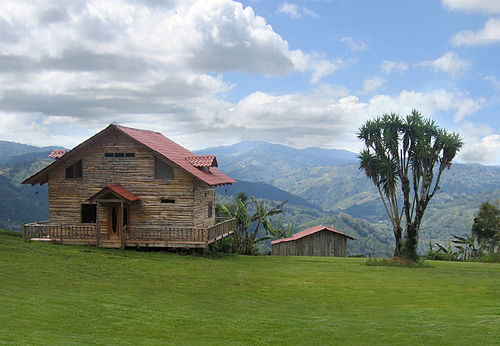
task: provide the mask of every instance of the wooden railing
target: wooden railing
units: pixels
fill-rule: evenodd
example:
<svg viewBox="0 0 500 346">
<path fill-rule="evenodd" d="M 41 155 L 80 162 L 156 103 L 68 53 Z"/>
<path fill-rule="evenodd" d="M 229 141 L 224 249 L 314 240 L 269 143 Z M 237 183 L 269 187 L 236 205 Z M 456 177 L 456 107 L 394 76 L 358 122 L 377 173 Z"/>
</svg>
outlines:
<svg viewBox="0 0 500 346">
<path fill-rule="evenodd" d="M 161 241 L 184 242 L 206 242 L 206 229 L 187 227 L 153 227 L 130 227 L 128 240 L 133 241 Z"/>
<path fill-rule="evenodd" d="M 236 221 L 233 217 L 232 219 L 228 219 L 215 225 L 208 228 L 207 233 L 207 241 L 210 243 L 223 238 L 233 233 L 234 233 L 236 226 Z"/>
<path fill-rule="evenodd" d="M 51 223 L 44 221 L 40 222 L 25 224 L 23 226 L 23 235 L 26 240 L 37 238 L 40 239 L 52 239 L 56 240 L 71 239 L 75 239 L 92 240 L 96 238 L 96 230 L 97 226 L 95 224 L 83 225 L 72 225 Z"/>
<path fill-rule="evenodd" d="M 158 227 L 154 226 L 144 227 L 129 227 L 123 230 L 124 234 L 128 234 L 126 241 L 150 241 L 181 242 L 190 242 L 211 243 L 228 236 L 234 232 L 236 224 L 234 219 L 228 219 L 206 229 L 180 226 L 174 227 Z M 39 239 L 66 240 L 95 240 L 98 247 L 101 243 L 99 227 L 95 224 L 84 224 L 72 225 L 55 223 L 43 222 L 24 224 L 23 229 L 23 235 L 26 240 L 35 239 Z"/>
</svg>

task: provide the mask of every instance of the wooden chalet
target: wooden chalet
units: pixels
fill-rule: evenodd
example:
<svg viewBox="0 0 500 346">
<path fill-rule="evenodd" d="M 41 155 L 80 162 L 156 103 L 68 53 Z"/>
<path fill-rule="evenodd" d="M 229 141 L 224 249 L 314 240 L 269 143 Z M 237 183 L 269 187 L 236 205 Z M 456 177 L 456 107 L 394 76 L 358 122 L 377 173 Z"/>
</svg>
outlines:
<svg viewBox="0 0 500 346">
<path fill-rule="evenodd" d="M 68 152 L 58 151 L 51 154 L 55 161 L 23 182 L 31 185 L 48 183 L 49 207 L 49 220 L 23 225 L 25 239 L 58 242 L 68 244 L 85 244 L 106 247 L 207 247 L 210 243 L 234 233 L 234 218 L 216 224 L 215 209 L 215 186 L 236 183 L 233 179 L 216 169 L 218 165 L 215 156 L 197 156 L 159 133 L 112 124 L 106 128 Z"/>
<path fill-rule="evenodd" d="M 275 240 L 271 242 L 272 250 L 272 255 L 291 256 L 322 256 L 345 257 L 347 256 L 347 239 L 354 239 L 354 238 L 333 229 L 320 225 L 318 225 L 294 234 L 292 237 Z"/>
</svg>

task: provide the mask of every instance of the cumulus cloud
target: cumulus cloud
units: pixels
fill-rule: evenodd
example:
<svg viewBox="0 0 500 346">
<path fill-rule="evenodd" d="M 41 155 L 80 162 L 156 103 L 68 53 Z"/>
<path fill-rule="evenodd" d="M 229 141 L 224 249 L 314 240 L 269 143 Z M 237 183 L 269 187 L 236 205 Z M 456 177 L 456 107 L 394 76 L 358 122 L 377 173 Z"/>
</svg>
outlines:
<svg viewBox="0 0 500 346">
<path fill-rule="evenodd" d="M 380 67 L 381 71 L 385 74 L 389 74 L 393 72 L 397 72 L 401 74 L 402 73 L 408 69 L 408 65 L 407 63 L 402 61 L 397 62 L 393 61 L 385 60 L 381 63 Z"/>
<path fill-rule="evenodd" d="M 452 10 L 456 10 L 468 12 L 482 12 L 488 14 L 496 14 L 500 13 L 500 2 L 497 0 L 443 0 L 443 4 L 448 8 Z"/>
<path fill-rule="evenodd" d="M 419 64 L 420 66 L 429 67 L 433 68 L 436 71 L 442 71 L 450 74 L 454 76 L 459 72 L 471 66 L 469 61 L 460 59 L 456 53 L 452 52 L 447 52 L 441 57 L 434 60 L 429 61 L 425 61 Z"/>
<path fill-rule="evenodd" d="M 286 2 L 281 4 L 277 11 L 279 13 L 280 13 L 284 14 L 293 19 L 299 19 L 303 17 L 304 15 L 309 16 L 315 19 L 318 19 L 319 17 L 316 13 L 303 6 L 299 6 L 296 4 Z"/>
<path fill-rule="evenodd" d="M 341 65 L 341 60 L 327 58 L 321 53 L 290 50 L 287 41 L 274 31 L 264 18 L 256 15 L 251 8 L 230 0 L 204 1 L 200 0 L 142 1 L 113 0 L 105 1 L 90 0 L 74 2 L 58 1 L 48 2 L 11 1 L 0 9 L 0 114 L 16 114 L 19 128 L 27 134 L 35 125 L 46 128 L 55 124 L 70 124 L 76 129 L 97 129 L 112 121 L 140 124 L 148 122 L 143 119 L 184 127 L 192 122 L 202 125 L 208 122 L 216 122 L 227 105 L 224 99 L 234 86 L 223 79 L 223 73 L 234 71 L 267 76 L 284 76 L 296 71 L 310 73 L 313 84 L 334 72 Z M 5 139 L 21 138 L 7 133 Z M 167 131 L 173 126 L 162 125 Z M 36 137 L 26 136 L 30 141 Z"/>
<path fill-rule="evenodd" d="M 494 132 L 492 128 L 486 125 L 482 125 L 480 126 L 468 123 L 459 131 L 464 137 L 465 144 L 459 155 L 460 161 L 491 164 L 497 163 L 500 159 L 500 135 Z"/>
<path fill-rule="evenodd" d="M 451 39 L 452 43 L 456 46 L 486 45 L 500 42 L 500 18 L 490 18 L 486 23 L 484 27 L 480 30 L 476 32 L 465 30 L 458 33 Z"/>
</svg>

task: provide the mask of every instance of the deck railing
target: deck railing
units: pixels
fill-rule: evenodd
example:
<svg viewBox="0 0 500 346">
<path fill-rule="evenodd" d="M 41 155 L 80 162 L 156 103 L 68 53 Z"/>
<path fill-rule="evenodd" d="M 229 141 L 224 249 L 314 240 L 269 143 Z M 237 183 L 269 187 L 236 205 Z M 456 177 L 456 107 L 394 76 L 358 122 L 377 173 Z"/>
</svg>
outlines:
<svg viewBox="0 0 500 346">
<path fill-rule="evenodd" d="M 233 233 L 235 228 L 235 219 L 229 219 L 207 228 L 199 228 L 179 226 L 169 226 L 165 227 L 147 226 L 129 227 L 127 231 L 127 241 L 151 241 L 176 242 L 180 243 L 185 242 L 211 243 L 227 236 Z M 23 231 L 24 238 L 27 240 L 34 239 L 47 239 L 63 241 L 66 240 L 96 240 L 98 245 L 100 242 L 100 233 L 96 224 L 81 224 L 73 225 L 58 223 L 50 223 L 46 221 L 24 224 Z"/>
<path fill-rule="evenodd" d="M 207 229 L 207 239 L 208 243 L 210 243 L 216 241 L 225 237 L 233 233 L 234 233 L 236 226 L 236 220 L 233 218 L 231 218 L 216 224 L 216 225 L 212 226 Z"/>
<path fill-rule="evenodd" d="M 24 224 L 23 229 L 23 235 L 25 239 L 52 239 L 56 240 L 73 239 L 91 240 L 96 238 L 96 225 L 90 224 L 71 225 L 58 223 L 50 223 L 46 221 Z"/>
<path fill-rule="evenodd" d="M 133 241 L 155 241 L 178 242 L 206 242 L 206 229 L 187 227 L 153 227 L 130 227 L 128 240 Z"/>
</svg>

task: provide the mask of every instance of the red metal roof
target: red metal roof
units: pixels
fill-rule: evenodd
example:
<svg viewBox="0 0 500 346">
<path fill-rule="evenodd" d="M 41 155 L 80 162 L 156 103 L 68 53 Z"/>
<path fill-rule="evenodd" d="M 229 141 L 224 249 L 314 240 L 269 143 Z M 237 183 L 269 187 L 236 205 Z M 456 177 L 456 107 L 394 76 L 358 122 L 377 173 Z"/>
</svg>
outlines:
<svg viewBox="0 0 500 346">
<path fill-rule="evenodd" d="M 218 164 L 215 156 L 213 155 L 197 155 L 199 156 L 188 157 L 186 158 L 193 166 L 198 167 L 218 167 Z"/>
<path fill-rule="evenodd" d="M 61 157 L 67 153 L 67 150 L 52 150 L 48 157 L 57 159 Z"/>
<path fill-rule="evenodd" d="M 196 157 L 193 153 L 159 133 L 153 131 L 136 129 L 119 125 L 112 125 L 121 132 L 144 145 L 187 171 L 194 176 L 210 185 L 220 185 L 236 183 L 237 182 L 215 168 L 211 168 L 208 172 L 200 169 L 195 166 L 188 160 L 186 158 Z"/>
<path fill-rule="evenodd" d="M 104 196 L 109 192 L 110 192 L 123 199 L 129 202 L 132 202 L 140 200 L 136 195 L 125 188 L 122 185 L 118 184 L 108 184 L 102 189 L 90 198 L 89 197 L 89 201 L 92 201 L 97 200 L 103 196 Z"/>
<path fill-rule="evenodd" d="M 293 237 L 288 238 L 278 239 L 271 242 L 271 244 L 274 244 L 296 240 L 310 235 L 324 230 L 330 231 L 346 237 L 352 239 L 356 239 L 352 237 L 338 231 L 331 228 L 326 227 L 322 225 L 318 225 L 313 227 L 312 227 L 297 233 L 292 236 Z"/>
<path fill-rule="evenodd" d="M 157 132 L 131 128 L 119 125 L 111 124 L 106 128 L 80 144 L 65 154 L 63 159 L 56 160 L 46 167 L 23 181 L 22 184 L 37 184 L 44 185 L 48 180 L 48 172 L 52 169 L 75 157 L 82 148 L 96 142 L 98 139 L 112 131 L 116 130 L 121 133 L 142 144 L 154 152 L 182 168 L 197 178 L 212 186 L 230 184 L 237 182 L 212 166 L 208 171 L 195 167 L 187 158 L 198 157 L 188 150 Z M 215 158 L 211 163 L 217 165 Z M 206 159 L 202 159 L 204 164 Z"/>
</svg>

